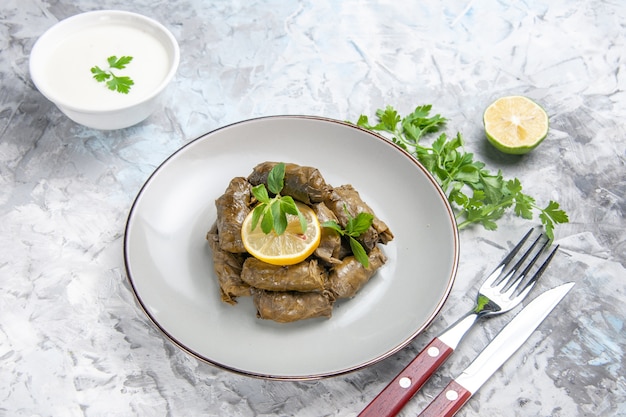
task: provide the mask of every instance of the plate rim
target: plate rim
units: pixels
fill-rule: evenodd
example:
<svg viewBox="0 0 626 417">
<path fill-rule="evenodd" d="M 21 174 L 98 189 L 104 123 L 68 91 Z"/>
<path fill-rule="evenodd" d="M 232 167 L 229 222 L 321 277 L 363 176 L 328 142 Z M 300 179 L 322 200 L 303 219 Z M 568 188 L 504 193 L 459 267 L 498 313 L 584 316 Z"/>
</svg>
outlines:
<svg viewBox="0 0 626 417">
<path fill-rule="evenodd" d="M 294 381 L 308 381 L 344 375 L 371 366 L 393 355 L 406 347 L 419 335 L 430 326 L 442 309 L 449 297 L 457 276 L 460 256 L 460 246 L 459 231 L 451 205 L 443 190 L 434 177 L 416 158 L 384 136 L 351 123 L 323 116 L 303 115 L 271 115 L 257 117 L 236 121 L 216 128 L 198 136 L 179 147 L 162 161 L 145 180 L 136 195 L 129 210 L 124 227 L 123 248 L 124 265 L 127 279 L 136 302 L 152 324 L 172 343 L 184 352 L 202 362 L 236 374 L 267 380 Z M 362 131 L 400 152 L 421 170 L 440 196 L 452 225 L 453 249 L 453 260 L 447 284 L 442 297 L 435 308 L 427 318 L 422 326 L 417 328 L 401 343 L 381 354 L 369 360 L 335 371 L 315 373 L 308 375 L 281 375 L 244 370 L 209 358 L 187 346 L 166 329 L 148 310 L 137 289 L 131 271 L 128 236 L 140 199 L 155 177 L 169 161 L 198 141 L 203 140 L 222 130 L 231 128 L 237 125 L 265 120 L 277 120 L 279 119 L 294 119 L 311 120 L 342 125 Z"/>
</svg>

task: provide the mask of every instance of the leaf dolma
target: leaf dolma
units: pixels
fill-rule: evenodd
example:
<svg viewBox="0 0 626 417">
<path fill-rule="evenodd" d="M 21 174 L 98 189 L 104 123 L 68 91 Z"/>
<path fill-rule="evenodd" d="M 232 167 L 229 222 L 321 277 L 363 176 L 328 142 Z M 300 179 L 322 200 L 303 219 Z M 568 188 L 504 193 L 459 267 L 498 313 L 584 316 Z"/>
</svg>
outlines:
<svg viewBox="0 0 626 417">
<path fill-rule="evenodd" d="M 291 163 L 286 163 L 285 166 L 284 185 L 280 194 L 289 196 L 301 202 L 309 205 L 323 201 L 327 193 L 329 188 L 321 174 L 317 168 L 299 165 Z M 261 184 L 267 184 L 268 174 L 278 162 L 264 162 L 257 165 L 248 177 L 248 181 L 254 186 Z"/>
<path fill-rule="evenodd" d="M 212 254 L 214 269 L 218 279 L 222 301 L 231 304 L 235 304 L 237 296 L 250 296 L 250 286 L 241 280 L 240 276 L 245 258 L 244 254 L 238 254 L 229 252 L 222 250 L 219 244 L 219 238 L 217 234 L 217 228 L 215 224 L 208 233 L 206 237 L 212 250 Z"/>
<path fill-rule="evenodd" d="M 335 266 L 329 274 L 328 283 L 329 290 L 334 294 L 337 299 L 342 298 L 351 298 L 365 285 L 374 274 L 386 261 L 386 257 L 377 245 L 370 252 L 368 256 L 369 261 L 369 265 L 366 269 L 354 256 L 346 256 L 340 264 Z"/>
<path fill-rule="evenodd" d="M 246 253 L 241 236 L 241 230 L 242 224 L 251 209 L 251 186 L 245 178 L 241 177 L 235 177 L 230 182 L 224 194 L 219 197 L 215 202 L 217 210 L 217 224 L 220 248 L 226 251 L 236 253 Z"/>
<path fill-rule="evenodd" d="M 244 263 L 241 273 L 241 279 L 249 285 L 256 288 L 271 291 L 298 291 L 302 292 L 321 291 L 324 289 L 326 278 L 326 273 L 325 269 L 319 266 L 317 259 L 311 259 L 292 265 L 284 266 L 272 265 L 264 262 L 250 256 Z"/>
<path fill-rule="evenodd" d="M 393 235 L 388 226 L 376 216 L 374 212 L 361 198 L 358 192 L 354 189 L 352 185 L 348 184 L 332 189 L 324 202 L 333 212 L 336 216 L 340 225 L 345 228 L 350 218 L 355 217 L 362 212 L 374 215 L 372 226 L 357 238 L 367 252 L 371 251 L 378 242 L 385 244 L 393 239 Z"/>
<path fill-rule="evenodd" d="M 257 309 L 257 315 L 259 318 L 271 320 L 281 323 L 286 323 L 318 317 L 331 317 L 333 300 L 329 293 L 309 292 L 305 293 L 289 291 L 290 292 L 277 292 L 253 289 L 252 293 L 254 305 Z"/>
<path fill-rule="evenodd" d="M 340 254 L 341 252 L 341 236 L 334 230 L 323 226 L 319 247 L 315 250 L 314 254 L 324 265 L 331 266 L 340 262 L 341 262 Z M 320 223 L 321 224 L 327 221 L 331 221 L 338 222 L 337 218 L 333 212 L 323 203 L 314 204 L 312 207 Z"/>
</svg>

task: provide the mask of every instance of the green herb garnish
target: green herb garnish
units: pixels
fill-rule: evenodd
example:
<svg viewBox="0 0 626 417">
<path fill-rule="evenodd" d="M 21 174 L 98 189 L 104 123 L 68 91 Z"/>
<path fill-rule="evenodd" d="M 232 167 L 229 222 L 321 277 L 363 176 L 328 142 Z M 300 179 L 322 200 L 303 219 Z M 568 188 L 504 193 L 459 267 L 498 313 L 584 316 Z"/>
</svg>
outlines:
<svg viewBox="0 0 626 417">
<path fill-rule="evenodd" d="M 322 227 L 330 228 L 334 230 L 342 236 L 348 237 L 349 243 L 354 256 L 366 269 L 369 265 L 369 260 L 368 255 L 360 242 L 356 239 L 369 228 L 372 224 L 374 216 L 372 214 L 363 212 L 359 213 L 356 217 L 352 217 L 344 206 L 348 219 L 345 229 L 343 228 L 334 221 L 326 221 L 321 224 Z"/>
<path fill-rule="evenodd" d="M 430 146 L 425 146 L 419 143 L 426 134 L 438 132 L 447 120 L 439 115 L 430 116 L 431 105 L 419 106 L 410 114 L 402 118 L 392 106 L 375 111 L 379 122 L 374 125 L 370 124 L 367 116 L 361 114 L 356 125 L 366 129 L 391 134 L 391 140 L 414 156 L 436 178 L 454 209 L 459 230 L 478 222 L 487 230 L 496 230 L 497 222 L 511 206 L 516 215 L 525 219 L 532 219 L 534 210 L 538 212 L 548 238 L 553 241 L 555 224 L 566 223 L 570 220 L 565 211 L 561 209 L 558 203 L 551 200 L 545 208 L 538 206 L 534 198 L 522 192 L 522 186 L 518 178 L 505 179 L 500 170 L 496 173 L 487 170 L 483 162 L 475 161 L 472 153 L 465 152 L 460 132 L 450 140 L 444 132 L 434 140 Z"/>
<path fill-rule="evenodd" d="M 117 56 L 111 56 L 107 58 L 108 66 L 107 70 L 103 70 L 98 66 L 93 66 L 90 70 L 93 75 L 93 78 L 99 82 L 106 82 L 107 87 L 112 91 L 116 91 L 127 95 L 134 82 L 130 77 L 124 76 L 116 76 L 112 71 L 112 69 L 125 69 L 127 64 L 128 64 L 132 61 L 133 57 L 129 56 L 123 56 L 118 59 Z"/>
<path fill-rule="evenodd" d="M 284 233 L 288 225 L 287 214 L 298 216 L 301 228 L 303 234 L 307 229 L 307 223 L 306 219 L 298 209 L 295 202 L 292 197 L 279 195 L 284 185 L 285 163 L 277 163 L 271 170 L 268 175 L 267 184 L 267 189 L 264 184 L 260 184 L 252 188 L 252 193 L 260 203 L 254 208 L 251 223 L 251 229 L 254 230 L 260 221 L 262 230 L 265 234 L 269 234 L 273 230 L 278 236 Z M 275 196 L 270 199 L 269 192 L 273 193 Z"/>
</svg>

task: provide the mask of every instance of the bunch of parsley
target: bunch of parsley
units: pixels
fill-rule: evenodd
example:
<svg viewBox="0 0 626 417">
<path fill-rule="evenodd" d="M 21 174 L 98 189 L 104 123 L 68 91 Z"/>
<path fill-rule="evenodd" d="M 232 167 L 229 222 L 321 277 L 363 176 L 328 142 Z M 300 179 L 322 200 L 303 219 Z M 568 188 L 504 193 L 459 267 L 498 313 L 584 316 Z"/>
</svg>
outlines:
<svg viewBox="0 0 626 417">
<path fill-rule="evenodd" d="M 379 123 L 371 125 L 367 116 L 361 114 L 356 125 L 369 130 L 388 133 L 392 141 L 410 153 L 432 173 L 444 191 L 455 212 L 458 229 L 477 223 L 489 230 L 495 230 L 497 226 L 496 221 L 502 217 L 508 209 L 512 208 L 516 216 L 532 220 L 534 211 L 538 211 L 547 236 L 550 240 L 554 240 L 554 228 L 556 224 L 569 222 L 568 216 L 556 202 L 551 200 L 545 208 L 538 206 L 534 198 L 523 192 L 519 179 L 505 179 L 500 171 L 494 173 L 485 168 L 485 163 L 475 160 L 472 153 L 465 152 L 461 133 L 450 139 L 445 133 L 440 134 L 428 147 L 419 142 L 426 134 L 438 132 L 447 120 L 439 115 L 430 116 L 431 105 L 423 105 L 416 108 L 412 113 L 402 118 L 392 106 L 375 111 Z"/>
</svg>

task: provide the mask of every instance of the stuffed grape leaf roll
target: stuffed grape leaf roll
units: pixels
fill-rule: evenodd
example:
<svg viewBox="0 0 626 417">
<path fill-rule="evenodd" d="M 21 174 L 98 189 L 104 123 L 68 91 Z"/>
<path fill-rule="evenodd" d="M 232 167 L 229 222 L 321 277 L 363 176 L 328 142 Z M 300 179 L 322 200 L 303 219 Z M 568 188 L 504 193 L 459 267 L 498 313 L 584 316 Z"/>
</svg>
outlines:
<svg viewBox="0 0 626 417">
<path fill-rule="evenodd" d="M 342 227 L 346 227 L 350 217 L 355 217 L 362 212 L 374 215 L 372 226 L 365 232 L 358 237 L 359 242 L 361 243 L 367 252 L 371 251 L 378 242 L 385 244 L 393 239 L 393 235 L 388 226 L 376 216 L 374 212 L 361 198 L 357 190 L 354 189 L 352 185 L 348 184 L 333 188 L 327 195 L 325 202 L 326 206 L 333 211 Z"/>
<path fill-rule="evenodd" d="M 342 244 L 341 237 L 336 231 L 331 228 L 322 227 L 321 236 L 319 245 L 313 254 L 323 263 L 328 266 L 331 266 L 341 262 L 341 254 Z M 312 207 L 320 223 L 321 224 L 327 221 L 339 222 L 334 213 L 322 202 L 312 205 Z"/>
<path fill-rule="evenodd" d="M 235 177 L 230 182 L 224 194 L 219 197 L 215 202 L 217 210 L 217 223 L 219 242 L 221 249 L 233 253 L 246 253 L 241 236 L 241 230 L 242 224 L 251 209 L 250 207 L 252 200 L 251 186 L 245 178 L 241 177 Z"/>
<path fill-rule="evenodd" d="M 309 205 L 323 201 L 330 188 L 325 181 L 318 169 L 312 167 L 302 166 L 292 163 L 286 163 L 285 168 L 284 185 L 280 195 L 287 195 L 301 202 Z M 248 177 L 248 181 L 252 186 L 256 186 L 260 184 L 267 184 L 268 174 L 278 162 L 264 162 L 257 165 Z"/>
<path fill-rule="evenodd" d="M 310 292 L 304 293 L 291 291 L 283 292 L 268 291 L 257 289 L 252 290 L 253 301 L 259 318 L 271 320 L 281 323 L 286 323 L 318 317 L 331 317 L 333 301 L 331 296 L 327 293 Z"/>
<path fill-rule="evenodd" d="M 219 244 L 219 238 L 217 234 L 217 228 L 215 224 L 208 233 L 206 237 L 212 252 L 212 257 L 214 266 L 214 270 L 217 277 L 222 301 L 231 304 L 236 304 L 236 298 L 240 296 L 247 296 L 251 295 L 249 285 L 240 279 L 240 277 L 245 258 L 244 254 L 233 253 L 222 250 Z"/>
<path fill-rule="evenodd" d="M 377 245 L 368 253 L 369 265 L 366 269 L 354 256 L 348 256 L 344 258 L 341 264 L 334 266 L 329 275 L 328 282 L 328 287 L 337 299 L 344 298 L 351 298 L 365 285 L 374 274 L 386 261 L 386 257 Z"/>
<path fill-rule="evenodd" d="M 305 292 L 316 291 L 320 292 L 324 290 L 327 274 L 325 269 L 319 265 L 317 259 L 310 259 L 293 265 L 283 266 L 269 264 L 252 257 L 250 257 L 244 262 L 241 274 L 241 280 L 253 287 L 270 291 L 296 291 Z"/>
</svg>

